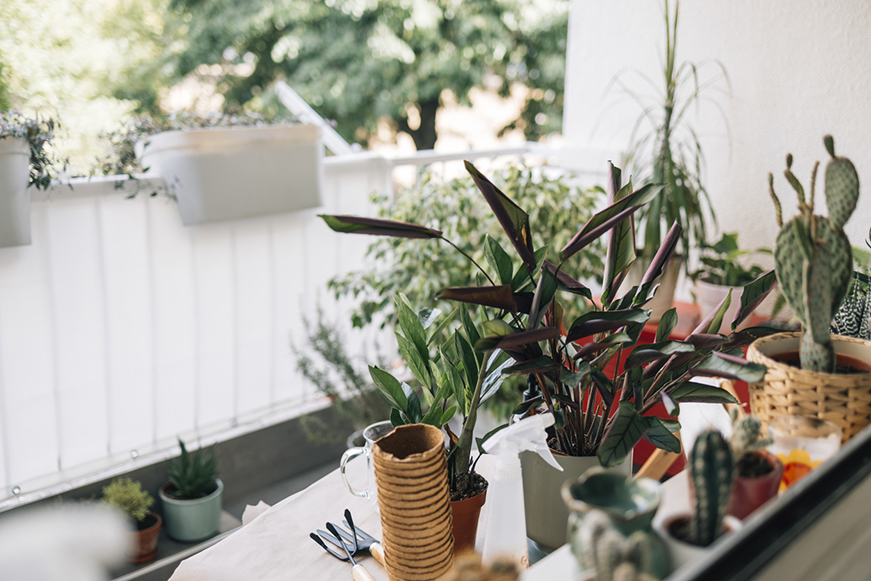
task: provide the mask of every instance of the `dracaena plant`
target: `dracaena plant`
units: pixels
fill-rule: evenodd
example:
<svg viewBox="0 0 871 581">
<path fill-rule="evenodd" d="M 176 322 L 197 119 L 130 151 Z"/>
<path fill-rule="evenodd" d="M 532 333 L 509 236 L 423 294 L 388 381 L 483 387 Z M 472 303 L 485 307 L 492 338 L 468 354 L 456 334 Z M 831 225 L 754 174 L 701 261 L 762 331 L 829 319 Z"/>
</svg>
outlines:
<svg viewBox="0 0 871 581">
<path fill-rule="evenodd" d="M 444 289 L 438 298 L 482 306 L 489 312 L 481 337 L 471 342 L 473 350 L 487 354 L 501 351 L 513 360 L 501 373 L 532 375 L 542 394 L 522 405 L 544 404 L 558 419 L 550 445 L 555 451 L 574 456 L 596 455 L 605 467 L 621 463 L 643 435 L 662 448 L 679 452 L 681 444 L 673 434 L 678 422 L 651 417 L 651 409 L 662 401 L 673 417 L 677 417 L 679 402 L 736 402 L 725 390 L 691 381 L 701 375 L 756 381 L 764 375 L 765 367 L 745 361 L 739 347 L 768 330 L 753 328 L 727 336 L 715 334 L 731 299 L 731 292 L 714 312 L 710 313 L 684 342 L 667 339 L 678 322 L 673 309 L 660 320 L 654 343 L 635 347 L 651 312 L 643 308 L 656 291 L 655 283 L 671 256 L 680 235 L 680 225 L 674 224 L 651 262 L 639 285 L 621 292 L 620 285 L 636 258 L 632 214 L 658 194 L 662 187 L 650 183 L 633 192 L 631 181 L 621 188 L 621 172 L 611 164 L 607 188 L 610 205 L 593 216 L 559 252 L 557 263 L 546 260 L 547 246 L 535 247 L 528 214 L 500 191 L 468 161 L 466 167 L 503 228 L 520 261 L 514 260 L 495 239 L 489 240 L 486 254 L 489 271 L 477 265 L 488 285 Z M 415 224 L 349 216 L 321 216 L 332 229 L 340 232 L 439 240 L 455 245 L 438 231 Z M 567 260 L 607 234 L 607 249 L 601 297 L 595 300 L 590 289 L 562 269 Z M 745 287 L 733 331 L 774 287 L 774 272 L 769 272 Z M 559 298 L 566 294 L 582 296 L 589 302 L 590 311 L 565 325 Z M 606 372 L 613 360 L 616 371 Z"/>
</svg>

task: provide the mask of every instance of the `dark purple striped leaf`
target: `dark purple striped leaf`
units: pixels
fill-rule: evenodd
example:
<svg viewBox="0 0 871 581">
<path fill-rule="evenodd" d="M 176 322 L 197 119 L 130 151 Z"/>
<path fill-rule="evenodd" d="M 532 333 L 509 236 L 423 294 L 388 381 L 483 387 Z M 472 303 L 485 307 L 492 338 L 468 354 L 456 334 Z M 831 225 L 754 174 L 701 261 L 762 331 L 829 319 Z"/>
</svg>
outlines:
<svg viewBox="0 0 871 581">
<path fill-rule="evenodd" d="M 529 331 L 523 331 L 504 336 L 484 337 L 478 340 L 474 346 L 476 350 L 485 351 L 498 348 L 510 353 L 515 348 L 534 343 L 559 337 L 559 330 L 552 327 L 544 327 Z"/>
<path fill-rule="evenodd" d="M 759 306 L 777 285 L 776 272 L 772 270 L 744 286 L 739 310 L 731 324 L 731 330 L 735 331 L 740 324 Z"/>
<path fill-rule="evenodd" d="M 319 215 L 332 230 L 342 233 L 364 234 L 404 238 L 412 238 L 423 239 L 440 238 L 443 232 L 411 223 L 355 216 L 339 215 Z"/>
<path fill-rule="evenodd" d="M 511 289 L 510 285 L 500 285 L 496 286 L 470 287 L 450 287 L 443 289 L 436 298 L 440 300 L 449 300 L 492 307 L 507 310 L 513 312 L 517 312 L 517 306 L 514 300 L 514 294 Z"/>
<path fill-rule="evenodd" d="M 573 341 L 600 333 L 617 329 L 634 323 L 645 324 L 649 318 L 649 311 L 638 309 L 629 309 L 613 311 L 592 311 L 577 318 L 572 324 L 568 333 L 567 340 Z"/>
</svg>

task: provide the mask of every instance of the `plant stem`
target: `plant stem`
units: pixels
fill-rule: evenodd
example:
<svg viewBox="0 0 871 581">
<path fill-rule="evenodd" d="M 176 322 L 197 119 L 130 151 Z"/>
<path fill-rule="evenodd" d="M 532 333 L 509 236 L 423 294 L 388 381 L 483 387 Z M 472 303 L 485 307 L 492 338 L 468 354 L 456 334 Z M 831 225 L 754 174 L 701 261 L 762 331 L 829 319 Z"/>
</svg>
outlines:
<svg viewBox="0 0 871 581">
<path fill-rule="evenodd" d="M 462 430 L 456 446 L 454 462 L 456 479 L 456 492 L 463 494 L 467 491 L 471 484 L 470 471 L 471 457 L 471 448 L 473 440 L 473 432 L 475 427 L 483 382 L 486 375 L 488 366 L 493 350 L 485 352 L 483 362 L 480 367 L 468 414 L 464 422 Z"/>
<path fill-rule="evenodd" d="M 453 247 L 472 263 L 487 279 L 492 286 L 498 286 L 490 277 L 484 269 L 470 256 L 459 247 L 451 241 L 444 237 L 439 238 L 444 241 Z"/>
</svg>

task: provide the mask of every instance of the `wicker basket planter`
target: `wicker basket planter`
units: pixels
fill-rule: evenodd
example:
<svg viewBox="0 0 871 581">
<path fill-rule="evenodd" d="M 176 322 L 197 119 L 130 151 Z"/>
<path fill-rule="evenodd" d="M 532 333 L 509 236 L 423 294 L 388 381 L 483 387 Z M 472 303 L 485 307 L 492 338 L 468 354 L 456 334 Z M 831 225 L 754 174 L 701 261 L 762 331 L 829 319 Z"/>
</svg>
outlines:
<svg viewBox="0 0 871 581">
<path fill-rule="evenodd" d="M 771 358 L 779 354 L 798 350 L 801 332 L 777 334 L 758 339 L 748 348 L 747 360 L 765 365 L 769 369 L 762 381 L 749 386 L 751 410 L 765 423 L 771 418 L 784 415 L 813 417 L 830 421 L 842 428 L 845 442 L 871 422 L 871 373 L 853 374 L 828 374 L 801 369 Z M 834 349 L 839 359 L 843 356 L 850 357 L 871 367 L 871 342 L 848 337 L 833 336 Z"/>
</svg>

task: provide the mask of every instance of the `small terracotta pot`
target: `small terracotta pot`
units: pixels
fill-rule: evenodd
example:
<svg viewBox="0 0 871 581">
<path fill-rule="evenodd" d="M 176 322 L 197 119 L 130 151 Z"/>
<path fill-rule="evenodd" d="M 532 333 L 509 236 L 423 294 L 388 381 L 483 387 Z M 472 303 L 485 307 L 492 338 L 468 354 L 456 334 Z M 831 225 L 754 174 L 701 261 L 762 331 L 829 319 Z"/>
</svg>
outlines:
<svg viewBox="0 0 871 581">
<path fill-rule="evenodd" d="M 154 517 L 157 521 L 151 526 L 142 530 L 137 530 L 130 533 L 134 537 L 130 543 L 130 552 L 126 556 L 128 562 L 136 564 L 146 563 L 154 559 L 157 553 L 157 545 L 159 533 L 161 529 L 162 521 L 160 515 L 149 511 L 148 515 Z"/>
<path fill-rule="evenodd" d="M 737 518 L 743 520 L 770 499 L 777 495 L 783 470 L 783 464 L 772 454 L 764 449 L 753 453 L 766 459 L 772 469 L 769 473 L 759 477 L 735 477 L 728 513 Z"/>
<path fill-rule="evenodd" d="M 460 554 L 467 551 L 474 551 L 475 547 L 480 511 L 486 499 L 486 490 L 471 498 L 451 502 L 455 554 Z"/>
</svg>

